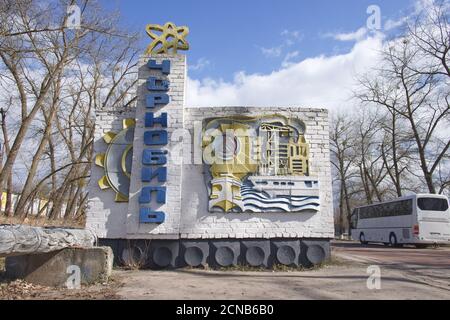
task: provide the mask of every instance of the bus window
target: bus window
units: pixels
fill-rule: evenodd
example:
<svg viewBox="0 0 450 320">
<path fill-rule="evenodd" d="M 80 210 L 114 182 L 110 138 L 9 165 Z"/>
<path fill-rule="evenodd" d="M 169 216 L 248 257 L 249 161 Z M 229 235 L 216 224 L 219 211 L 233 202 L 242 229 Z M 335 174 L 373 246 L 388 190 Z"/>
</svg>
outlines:
<svg viewBox="0 0 450 320">
<path fill-rule="evenodd" d="M 420 210 L 425 211 L 438 211 L 443 212 L 449 209 L 448 201 L 446 199 L 434 198 L 419 198 L 418 201 L 418 206 Z"/>
<path fill-rule="evenodd" d="M 360 208 L 359 210 L 360 214 L 359 219 L 368 219 L 389 217 L 404 216 L 412 214 L 412 207 L 413 205 L 412 200 L 403 200 L 403 201 L 374 205 L 368 207 Z"/>
</svg>

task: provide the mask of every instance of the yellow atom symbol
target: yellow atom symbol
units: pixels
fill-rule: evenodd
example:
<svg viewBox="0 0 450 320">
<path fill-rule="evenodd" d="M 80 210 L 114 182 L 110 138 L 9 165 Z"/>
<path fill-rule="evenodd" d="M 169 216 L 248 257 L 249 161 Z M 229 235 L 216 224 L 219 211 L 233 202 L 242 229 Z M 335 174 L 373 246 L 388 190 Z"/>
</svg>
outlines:
<svg viewBox="0 0 450 320">
<path fill-rule="evenodd" d="M 147 49 L 145 53 L 149 55 L 153 53 L 160 54 L 168 54 L 170 49 L 172 49 L 172 53 L 176 54 L 178 50 L 189 50 L 189 45 L 185 38 L 189 33 L 189 28 L 185 26 L 181 27 L 177 27 L 174 23 L 168 22 L 163 26 L 155 24 L 151 24 L 147 25 L 146 29 L 147 33 L 153 40 Z M 157 35 L 154 31 L 163 33 L 161 35 Z"/>
</svg>

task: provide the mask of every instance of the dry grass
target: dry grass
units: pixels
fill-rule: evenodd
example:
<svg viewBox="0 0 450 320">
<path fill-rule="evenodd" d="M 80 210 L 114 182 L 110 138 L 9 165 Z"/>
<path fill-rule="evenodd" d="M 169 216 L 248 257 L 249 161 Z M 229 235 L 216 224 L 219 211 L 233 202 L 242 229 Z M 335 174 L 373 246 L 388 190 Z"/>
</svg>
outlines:
<svg viewBox="0 0 450 320">
<path fill-rule="evenodd" d="M 6 280 L 6 275 L 5 262 L 5 258 L 1 258 L 0 256 L 0 287 Z"/>
<path fill-rule="evenodd" d="M 54 227 L 77 228 L 85 228 L 85 220 L 84 218 L 80 220 L 76 221 L 72 220 L 68 221 L 62 219 L 54 220 L 50 220 L 45 217 L 29 217 L 25 218 L 0 216 L 0 225 L 27 225 L 37 227 Z"/>
<path fill-rule="evenodd" d="M 253 267 L 246 265 L 241 265 L 223 268 L 215 269 L 221 271 L 229 271 L 252 272 L 295 272 L 306 271 L 319 270 L 327 267 L 344 265 L 344 263 L 338 260 L 333 257 L 333 258 L 321 264 L 316 265 L 311 267 L 297 266 L 299 267 L 288 266 L 277 264 L 273 265 L 271 268 L 259 267 Z M 207 270 L 211 270 L 210 268 L 206 268 Z"/>
<path fill-rule="evenodd" d="M 129 240 L 127 246 L 128 254 L 124 257 L 120 257 L 121 269 L 126 270 L 142 270 L 146 268 L 147 264 L 146 258 L 147 258 L 150 247 L 150 241 L 144 241 L 143 246 L 135 247 L 131 246 L 131 242 Z"/>
<path fill-rule="evenodd" d="M 0 301 L 3 300 L 118 300 L 119 298 L 116 293 L 123 284 L 112 279 L 106 284 L 97 284 L 89 286 L 84 286 L 80 289 L 76 290 L 72 290 L 60 288 L 52 288 L 28 283 L 22 280 L 6 281 L 0 283 Z"/>
</svg>

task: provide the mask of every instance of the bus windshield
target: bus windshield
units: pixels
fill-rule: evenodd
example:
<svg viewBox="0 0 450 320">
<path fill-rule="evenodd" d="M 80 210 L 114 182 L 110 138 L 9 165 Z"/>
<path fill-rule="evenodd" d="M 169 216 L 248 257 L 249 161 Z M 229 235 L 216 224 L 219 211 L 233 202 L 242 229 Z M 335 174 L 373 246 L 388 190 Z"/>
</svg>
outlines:
<svg viewBox="0 0 450 320">
<path fill-rule="evenodd" d="M 444 212 L 448 210 L 449 209 L 449 205 L 447 200 L 446 199 L 438 198 L 428 198 L 424 197 L 426 198 L 419 198 L 418 201 L 418 206 L 420 210 L 425 211 L 435 211 Z"/>
</svg>

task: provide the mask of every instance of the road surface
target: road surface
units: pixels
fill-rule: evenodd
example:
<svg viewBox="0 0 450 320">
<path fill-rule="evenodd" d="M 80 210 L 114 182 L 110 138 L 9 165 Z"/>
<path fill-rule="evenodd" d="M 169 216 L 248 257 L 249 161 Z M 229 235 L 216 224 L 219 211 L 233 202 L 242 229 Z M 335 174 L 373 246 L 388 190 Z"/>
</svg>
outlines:
<svg viewBox="0 0 450 320">
<path fill-rule="evenodd" d="M 288 300 L 305 299 L 391 299 L 395 300 L 412 299 L 450 299 L 450 248 L 435 249 L 391 248 L 380 246 L 364 246 L 349 242 L 336 242 L 332 245 L 334 260 L 331 264 L 317 270 L 286 272 L 273 272 L 269 271 L 257 272 L 227 271 L 191 270 L 187 269 L 174 271 L 115 271 L 115 278 L 122 283 L 116 294 L 122 299 L 172 299 L 187 300 L 236 299 L 240 300 L 263 299 L 284 299 Z M 377 265 L 381 273 L 380 289 L 369 289 L 367 284 L 369 275 L 368 267 Z"/>
<path fill-rule="evenodd" d="M 353 261 L 369 265 L 377 265 L 386 270 L 395 270 L 401 272 L 403 276 L 409 279 L 424 283 L 431 287 L 441 288 L 445 290 L 450 290 L 450 248 L 446 247 L 418 249 L 412 246 L 398 247 L 400 248 L 385 247 L 382 245 L 362 245 L 358 243 L 350 242 L 335 242 L 333 245 L 333 252 L 334 256 L 349 261 Z"/>
<path fill-rule="evenodd" d="M 356 261 L 381 264 L 386 266 L 406 268 L 421 268 L 450 270 L 450 247 L 418 249 L 412 246 L 408 246 L 396 248 L 386 247 L 382 245 L 364 245 L 354 242 L 334 242 L 332 246 L 334 255 Z"/>
</svg>

